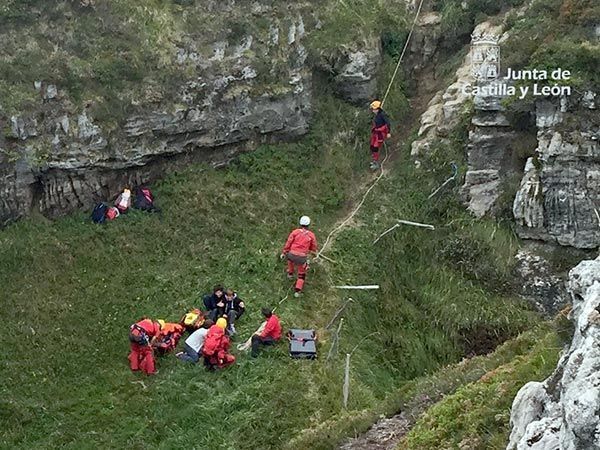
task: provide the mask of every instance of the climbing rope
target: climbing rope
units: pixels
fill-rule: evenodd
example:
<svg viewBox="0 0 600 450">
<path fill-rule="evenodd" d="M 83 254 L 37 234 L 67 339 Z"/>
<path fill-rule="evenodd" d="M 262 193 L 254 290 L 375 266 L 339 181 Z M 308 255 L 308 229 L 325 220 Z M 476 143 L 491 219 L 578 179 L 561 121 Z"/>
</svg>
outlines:
<svg viewBox="0 0 600 450">
<path fill-rule="evenodd" d="M 400 65 L 402 61 L 409 44 L 410 40 L 420 13 L 424 0 L 421 0 L 414 18 L 413 23 L 402 51 L 397 64 L 386 91 L 382 100 L 382 106 L 383 106 L 392 86 L 399 69 Z"/>
<path fill-rule="evenodd" d="M 384 164 L 390 155 L 384 142 L 384 147 L 386 151 L 386 155 L 381 164 L 381 172 L 364 194 L 362 199 L 355 209 L 351 213 L 348 217 L 329 233 L 321 249 L 317 254 L 315 259 L 319 259 L 326 249 L 331 239 L 353 218 L 360 209 L 364 203 L 368 195 L 375 186 L 384 175 L 383 168 Z"/>
<path fill-rule="evenodd" d="M 373 189 L 384 175 L 383 166 L 391 154 L 387 150 L 387 146 L 384 141 L 384 146 L 386 153 L 386 155 L 381 164 L 381 172 L 364 194 L 362 199 L 358 205 L 347 218 L 329 233 L 321 249 L 317 254 L 316 259 L 321 258 L 332 238 L 353 218 L 363 205 L 368 195 Z M 391 78 L 384 96 L 382 100 L 382 107 L 386 99 L 397 75 L 399 68 L 407 49 L 415 27 L 423 4 L 425 0 L 421 0 L 414 18 L 411 28 L 395 69 Z"/>
<path fill-rule="evenodd" d="M 452 172 L 452 176 L 449 178 L 440 186 L 433 192 L 428 196 L 428 200 L 435 196 L 435 195 L 449 183 L 457 178 L 458 174 L 458 167 L 456 163 L 455 162 L 451 162 L 450 164 Z"/>
</svg>

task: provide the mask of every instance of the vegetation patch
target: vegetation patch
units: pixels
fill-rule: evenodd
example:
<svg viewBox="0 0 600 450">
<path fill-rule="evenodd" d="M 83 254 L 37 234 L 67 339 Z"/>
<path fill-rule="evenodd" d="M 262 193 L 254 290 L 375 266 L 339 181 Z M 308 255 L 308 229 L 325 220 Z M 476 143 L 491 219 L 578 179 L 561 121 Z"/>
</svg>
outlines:
<svg viewBox="0 0 600 450">
<path fill-rule="evenodd" d="M 550 331 L 530 353 L 532 335 L 509 342 L 499 352 L 455 366 L 467 354 L 488 352 L 492 346 L 530 329 L 540 317 L 505 287 L 519 243 L 508 227 L 470 217 L 458 200 L 457 186 L 449 186 L 432 200 L 427 198 L 450 174 L 449 163 L 455 161 L 463 174 L 466 125 L 459 127 L 448 148 L 439 148 L 415 170 L 407 142 L 385 149 L 395 153 L 389 172 L 370 195 L 351 226 L 339 233 L 325 260 L 311 266 L 306 294 L 301 300 L 289 299 L 290 287 L 277 256 L 285 237 L 302 213 L 311 216 L 321 243 L 347 209 L 349 199 L 359 199 L 372 174 L 367 173 L 369 116 L 320 91 L 311 133 L 301 142 L 260 148 L 221 171 L 195 164 L 153 186 L 162 216 L 132 212 L 102 227 L 92 225 L 83 213 L 47 224 L 27 219 L 2 231 L 0 238 L 0 281 L 4 295 L 0 310 L 6 324 L 1 411 L 4 426 L 0 446 L 168 448 L 321 448 L 369 425 L 377 415 L 395 413 L 411 398 L 433 386 L 446 393 L 485 370 L 507 363 L 479 385 L 468 386 L 429 420 L 445 424 L 418 427 L 406 445 L 427 445 L 448 439 L 497 445 L 506 423 L 506 406 L 519 385 L 533 376 L 543 377 L 554 363 L 559 345 Z M 30 60 L 44 54 L 40 42 L 57 42 L 53 27 L 36 29 L 28 13 L 39 10 L 60 25 L 64 41 L 47 68 L 75 98 L 99 97 L 109 120 L 119 120 L 109 99 L 127 99 L 131 88 L 151 77 L 159 86 L 169 78 L 168 56 L 184 30 L 203 15 L 181 25 L 174 16 L 193 6 L 155 0 L 144 6 L 118 0 L 99 7 L 100 21 L 72 2 L 60 2 L 51 9 L 45 1 L 20 2 L 32 9 L 0 8 L 0 23 L 12 25 L 7 36 L 19 29 L 43 34 L 23 47 L 7 37 L 3 52 L 15 56 L 12 64 L 0 63 L 0 73 L 11 77 L 15 68 L 28 74 L 23 81 L 0 82 L 0 88 L 27 97 L 20 88 L 38 79 Z M 200 306 L 201 295 L 219 281 L 237 290 L 248 306 L 248 313 L 237 326 L 241 339 L 251 335 L 260 321 L 260 306 L 276 306 L 285 326 L 318 328 L 321 356 L 331 348 L 332 336 L 325 326 L 349 295 L 331 287 L 338 284 L 380 284 L 379 291 L 357 292 L 345 313 L 338 349 L 328 361 L 291 361 L 283 344 L 267 350 L 255 361 L 240 353 L 234 368 L 213 374 L 170 357 L 160 359 L 158 376 L 147 378 L 130 373 L 126 362 L 128 326 L 144 314 L 176 321 L 189 307 Z M 369 37 L 378 30 L 376 18 L 387 14 L 389 3 L 379 2 L 361 16 L 365 2 L 346 0 L 339 11 L 339 23 L 324 30 L 316 49 L 336 48 L 340 39 Z M 401 89 L 394 89 L 385 105 L 394 124 L 410 112 Z M 352 352 L 351 396 L 347 411 L 341 408 L 344 353 Z M 402 226 L 373 243 L 400 218 L 435 225 L 435 231 Z M 463 415 L 452 426 L 456 437 L 442 434 L 451 415 L 467 411 L 471 404 L 479 416 Z M 441 2 L 447 24 L 453 23 L 457 2 Z M 403 35 L 389 37 L 386 52 L 394 56 Z M 98 40 L 73 39 L 88 29 Z M 395 65 L 387 59 L 382 73 L 389 74 Z M 470 25 L 476 18 L 470 13 L 459 21 Z M 21 97 L 3 104 L 17 109 Z M 123 25 L 121 17 L 131 17 L 131 28 Z M 466 38 L 459 26 L 456 39 Z M 522 358 L 508 363 L 516 353 Z"/>
<path fill-rule="evenodd" d="M 600 6 L 595 2 L 587 0 L 534 0 L 524 14 L 511 13 L 507 18 L 506 23 L 509 33 L 509 37 L 502 47 L 502 66 L 517 69 L 543 69 L 550 71 L 559 68 L 570 71 L 572 76 L 570 83 L 581 88 L 588 88 L 600 83 L 596 66 L 600 51 L 597 41 L 593 34 L 593 26 L 600 16 Z"/>
<path fill-rule="evenodd" d="M 555 329 L 539 335 L 539 339 L 530 351 L 487 373 L 477 381 L 460 388 L 456 393 L 448 396 L 431 408 L 418 422 L 398 447 L 403 450 L 414 449 L 464 448 L 478 450 L 505 449 L 510 430 L 509 425 L 511 403 L 518 390 L 528 381 L 545 379 L 554 370 L 563 344 Z"/>
<path fill-rule="evenodd" d="M 149 216 L 134 212 L 102 227 L 92 225 L 84 215 L 75 215 L 49 224 L 27 219 L 4 230 L 0 242 L 0 281 L 4 287 L 3 317 L 11 317 L 4 368 L 3 409 L 10 411 L 1 445 L 79 446 L 85 444 L 127 447 L 281 448 L 320 424 L 374 408 L 407 381 L 463 358 L 461 330 L 485 327 L 501 330 L 505 337 L 514 336 L 534 323 L 536 315 L 511 296 L 489 291 L 485 284 L 468 276 L 439 254 L 448 238 L 461 230 L 475 234 L 482 223 L 467 216 L 451 189 L 430 202 L 425 198 L 447 174 L 449 159 L 461 161 L 456 153 L 425 162 L 420 172 L 413 170 L 406 147 L 398 148 L 393 170 L 372 192 L 352 227 L 341 232 L 328 254 L 335 264 L 323 261 L 311 267 L 306 295 L 300 300 L 288 298 L 277 308 L 285 327 L 316 327 L 321 338 L 320 355 L 328 353 L 331 337 L 324 327 L 348 294 L 330 288 L 336 284 L 379 283 L 380 291 L 357 294 L 345 313 L 339 348 L 328 363 L 289 360 L 284 343 L 266 351 L 255 361 L 240 353 L 235 367 L 213 375 L 169 357 L 160 359 L 158 375 L 148 379 L 130 373 L 126 362 L 128 326 L 143 314 L 175 321 L 218 281 L 235 288 L 247 303 L 249 312 L 237 326 L 241 338 L 248 337 L 260 321 L 259 307 L 278 304 L 291 290 L 277 256 L 286 235 L 303 213 L 312 217 L 321 243 L 367 176 L 369 116 L 323 93 L 310 135 L 299 143 L 262 147 L 221 171 L 196 164 L 154 186 L 163 216 Z M 348 411 L 341 410 L 342 355 L 356 347 L 352 360 L 351 394 Z M 434 223 L 437 232 L 404 227 L 374 245 L 372 241 L 398 218 Z M 406 100 L 398 90 L 388 98 L 388 113 L 396 121 L 406 109 Z M 489 242 L 491 252 L 504 253 L 510 235 L 500 228 Z M 507 269 L 502 258 L 488 275 L 493 279 Z M 331 130 L 340 131 L 332 141 Z"/>
<path fill-rule="evenodd" d="M 292 441 L 286 448 L 299 449 L 307 448 L 322 449 L 332 449 L 345 436 L 358 436 L 365 432 L 374 422 L 383 417 L 390 417 L 403 411 L 409 420 L 416 420 L 431 406 L 462 387 L 488 376 L 498 368 L 511 363 L 524 356 L 531 355 L 541 339 L 557 328 L 562 331 L 563 321 L 559 320 L 555 325 L 547 322 L 504 343 L 489 355 L 464 359 L 456 364 L 450 365 L 432 373 L 403 383 L 400 388 L 392 392 L 380 403 L 369 410 L 353 411 L 343 413 L 308 430 Z M 420 448 L 444 448 L 443 443 L 437 442 L 433 446 Z M 566 335 L 560 338 L 566 340 L 571 336 Z"/>
</svg>

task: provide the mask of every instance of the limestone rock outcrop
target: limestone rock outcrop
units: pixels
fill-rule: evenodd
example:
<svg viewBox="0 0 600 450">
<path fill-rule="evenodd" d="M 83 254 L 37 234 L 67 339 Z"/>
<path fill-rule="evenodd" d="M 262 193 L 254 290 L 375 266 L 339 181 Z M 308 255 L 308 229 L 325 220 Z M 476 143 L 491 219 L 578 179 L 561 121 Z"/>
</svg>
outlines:
<svg viewBox="0 0 600 450">
<path fill-rule="evenodd" d="M 220 2 L 209 0 L 201 7 L 208 17 L 217 17 L 226 28 L 178 32 L 163 56 L 170 71 L 168 81 L 146 78 L 111 105 L 120 111 L 107 110 L 102 118 L 98 116 L 96 105 L 104 105 L 105 97 L 91 96 L 79 102 L 74 101 L 68 88 L 50 79 L 32 83 L 30 91 L 33 102 L 25 109 L 7 113 L 6 104 L 0 98 L 0 226 L 37 210 L 49 218 L 82 208 L 91 208 L 96 201 L 110 199 L 127 184 L 145 183 L 159 178 L 168 170 L 196 161 L 219 165 L 227 163 L 239 152 L 251 150 L 260 144 L 294 139 L 307 133 L 313 107 L 312 84 L 313 60 L 309 61 L 305 38 L 324 24 L 316 16 L 314 5 L 310 0 L 286 4 L 282 2 Z M 374 36 L 369 42 L 350 43 L 338 52 L 333 83 L 341 96 L 355 103 L 367 102 L 374 95 L 375 77 L 381 58 L 380 41 Z M 181 2 L 182 8 L 198 8 L 194 2 Z M 256 19 L 260 26 L 248 27 Z M 0 34 L 0 41 L 11 38 Z"/>
<path fill-rule="evenodd" d="M 589 92 L 558 99 L 543 99 L 536 102 L 537 147 L 535 156 L 528 160 L 524 175 L 514 201 L 513 212 L 517 225 L 518 234 L 524 238 L 542 240 L 580 248 L 594 248 L 600 246 L 600 146 L 598 142 L 600 135 L 600 118 L 596 110 L 593 93 Z"/>
<path fill-rule="evenodd" d="M 517 137 L 504 113 L 501 94 L 488 89 L 473 93 L 471 88 L 477 84 L 472 73 L 472 56 L 469 52 L 455 74 L 455 81 L 443 91 L 439 91 L 431 100 L 426 111 L 421 117 L 420 126 L 417 139 L 412 143 L 411 154 L 416 157 L 428 154 L 434 145 L 442 148 L 452 145 L 452 132 L 458 127 L 465 127 L 464 120 L 470 116 L 469 132 L 467 147 L 467 168 L 464 183 L 461 189 L 461 195 L 468 208 L 475 216 L 480 217 L 490 212 L 494 207 L 502 192 L 502 181 L 513 172 L 511 157 L 513 143 Z M 491 34 L 500 35 L 502 27 L 488 22 L 482 22 L 473 30 L 473 35 Z M 485 82 L 478 82 L 478 86 L 483 86 Z"/>
<path fill-rule="evenodd" d="M 471 55 L 467 54 L 462 63 L 455 73 L 454 82 L 445 89 L 436 93 L 429 103 L 426 112 L 421 116 L 417 139 L 412 143 L 411 154 L 416 157 L 423 154 L 427 154 L 433 144 L 447 145 L 451 133 L 461 122 L 465 114 L 470 112 L 472 95 L 464 88 L 475 83 L 471 70 Z M 490 33 L 497 31 L 498 27 L 484 21 L 476 27 L 473 33 Z M 487 99 L 481 98 L 477 105 L 483 111 L 493 111 L 494 101 L 490 105 Z M 436 24 L 435 13 L 431 18 L 431 24 Z M 427 55 L 420 55 L 419 61 L 426 59 Z M 479 125 L 494 125 L 483 122 Z M 431 15 L 426 15 L 424 20 Z"/>
<path fill-rule="evenodd" d="M 467 147 L 467 161 L 468 165 L 461 191 L 468 208 L 476 217 L 481 217 L 493 210 L 502 192 L 502 183 L 513 170 L 512 161 L 513 146 L 518 135 L 511 127 L 505 115 L 501 97 L 492 93 L 481 93 L 473 96 L 473 113 Z"/>
<path fill-rule="evenodd" d="M 519 295 L 535 305 L 536 309 L 545 314 L 553 316 L 570 303 L 570 298 L 566 290 L 566 273 L 550 261 L 545 255 L 552 251 L 552 245 L 529 242 L 525 242 L 515 256 L 516 260 L 515 274 L 517 280 L 515 284 L 518 288 Z"/>
<path fill-rule="evenodd" d="M 568 286 L 573 306 L 570 317 L 575 326 L 573 339 L 569 349 L 564 352 L 554 373 L 545 381 L 527 383 L 518 393 L 513 403 L 510 420 L 512 429 L 507 450 L 540 450 L 559 449 L 563 450 L 600 449 L 600 417 L 598 413 L 600 401 L 600 259 L 583 261 L 570 271 Z"/>
<path fill-rule="evenodd" d="M 381 61 L 381 45 L 379 36 L 373 35 L 370 39 L 352 44 L 320 55 L 318 63 L 318 68 L 330 76 L 335 90 L 338 95 L 349 102 L 358 105 L 364 105 L 373 100 L 376 94 L 377 81 L 376 77 Z"/>
</svg>

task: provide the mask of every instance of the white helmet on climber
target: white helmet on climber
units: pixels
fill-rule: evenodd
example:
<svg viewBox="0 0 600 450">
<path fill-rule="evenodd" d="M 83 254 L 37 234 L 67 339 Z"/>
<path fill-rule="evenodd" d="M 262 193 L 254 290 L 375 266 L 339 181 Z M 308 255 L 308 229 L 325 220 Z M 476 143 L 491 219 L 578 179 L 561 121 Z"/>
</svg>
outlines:
<svg viewBox="0 0 600 450">
<path fill-rule="evenodd" d="M 309 226 L 311 221 L 309 217 L 305 215 L 301 217 L 299 223 L 302 226 Z"/>
</svg>

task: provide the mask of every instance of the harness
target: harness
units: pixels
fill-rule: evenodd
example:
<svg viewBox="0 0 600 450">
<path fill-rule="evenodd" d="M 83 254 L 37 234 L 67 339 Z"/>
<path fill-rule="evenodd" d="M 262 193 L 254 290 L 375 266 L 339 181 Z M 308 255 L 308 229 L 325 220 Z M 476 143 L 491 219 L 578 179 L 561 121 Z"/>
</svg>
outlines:
<svg viewBox="0 0 600 450">
<path fill-rule="evenodd" d="M 130 332 L 129 337 L 130 342 L 145 346 L 145 345 L 149 345 L 150 340 L 146 330 L 137 324 L 133 324 L 130 328 Z M 134 333 L 137 332 L 137 334 Z"/>
</svg>

